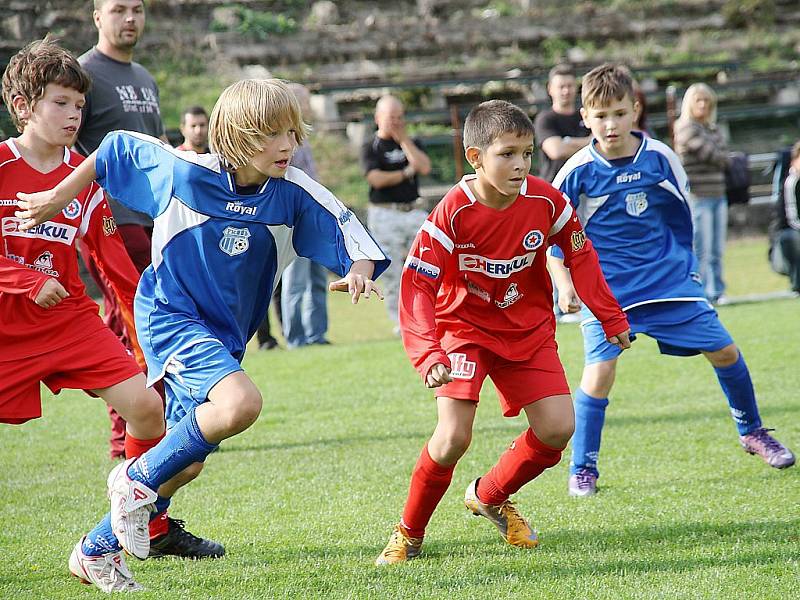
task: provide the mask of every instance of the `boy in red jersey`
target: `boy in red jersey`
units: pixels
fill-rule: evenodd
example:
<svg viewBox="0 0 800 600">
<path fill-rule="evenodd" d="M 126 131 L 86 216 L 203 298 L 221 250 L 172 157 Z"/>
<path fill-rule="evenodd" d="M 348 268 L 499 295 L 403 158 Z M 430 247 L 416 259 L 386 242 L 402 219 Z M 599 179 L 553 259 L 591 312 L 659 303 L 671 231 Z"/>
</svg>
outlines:
<svg viewBox="0 0 800 600">
<path fill-rule="evenodd" d="M 155 391 L 146 387 L 142 368 L 101 320 L 97 304 L 87 296 L 79 276 L 75 243 L 83 238 L 118 296 L 127 326 L 135 342 L 132 307 L 138 276 L 122 242 L 102 190 L 94 183 L 80 192 L 59 215 L 26 232 L 19 229 L 20 220 L 15 215 L 17 193 L 50 189 L 70 174 L 84 159 L 70 150 L 81 122 L 81 109 L 91 81 L 73 56 L 47 39 L 32 43 L 12 57 L 2 79 L 2 97 L 21 135 L 0 143 L 0 343 L 0 373 L 0 423 L 20 424 L 41 416 L 40 381 L 56 393 L 65 388 L 82 389 L 105 400 L 127 420 L 126 454 L 136 457 L 156 444 L 164 434 L 163 402 Z M 136 589 L 119 548 L 108 548 L 103 545 L 103 527 L 98 528 L 79 542 L 69 562 L 72 573 L 106 591 Z M 133 346 L 144 365 L 138 345 Z M 170 493 L 178 487 L 171 482 Z"/>
<path fill-rule="evenodd" d="M 582 297 L 600 320 L 609 341 L 623 349 L 630 346 L 627 320 L 605 282 L 594 249 L 582 229 L 568 199 L 544 181 L 528 174 L 533 150 L 533 124 L 524 112 L 509 102 L 494 100 L 482 103 L 471 111 L 464 124 L 465 155 L 475 170 L 451 190 L 423 224 L 406 261 L 401 286 L 400 319 L 403 342 L 410 359 L 429 388 L 436 388 L 438 422 L 414 469 L 403 516 L 375 564 L 380 565 L 404 562 L 419 555 L 426 525 L 450 483 L 455 465 L 470 445 L 474 418 L 482 382 L 488 375 L 494 383 L 506 418 L 525 412 L 530 427 L 514 440 L 489 472 L 469 484 L 464 502 L 469 510 L 492 521 L 508 544 L 533 549 L 538 543 L 537 535 L 508 498 L 546 469 L 558 463 L 574 429 L 574 415 L 569 388 L 557 353 L 550 278 L 546 269 L 546 249 L 554 243 L 566 249 L 566 260 Z"/>
</svg>

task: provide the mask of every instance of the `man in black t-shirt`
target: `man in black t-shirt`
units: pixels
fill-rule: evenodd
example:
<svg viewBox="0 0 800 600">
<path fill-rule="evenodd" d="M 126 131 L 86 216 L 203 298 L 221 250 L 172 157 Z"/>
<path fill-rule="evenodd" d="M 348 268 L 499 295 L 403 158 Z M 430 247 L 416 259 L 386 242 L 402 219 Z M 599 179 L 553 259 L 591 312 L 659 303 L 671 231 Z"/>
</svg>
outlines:
<svg viewBox="0 0 800 600">
<path fill-rule="evenodd" d="M 539 176 L 551 183 L 566 160 L 590 141 L 591 137 L 589 130 L 585 127 L 575 104 L 577 92 L 577 81 L 571 65 L 562 64 L 554 67 L 549 73 L 547 90 L 552 100 L 552 109 L 540 112 L 535 119 L 535 136 L 539 151 Z"/>
<path fill-rule="evenodd" d="M 361 156 L 362 165 L 369 187 L 368 226 L 376 240 L 392 259 L 392 263 L 382 276 L 383 288 L 387 310 L 391 320 L 395 323 L 395 332 L 399 334 L 398 319 L 398 299 L 400 280 L 406 255 L 417 232 L 427 217 L 427 212 L 418 207 L 419 193 L 417 175 L 427 175 L 431 169 L 430 161 L 419 142 L 410 138 L 405 127 L 403 104 L 395 97 L 387 94 L 376 103 L 375 120 L 378 128 L 374 137 L 363 146 Z"/>
</svg>

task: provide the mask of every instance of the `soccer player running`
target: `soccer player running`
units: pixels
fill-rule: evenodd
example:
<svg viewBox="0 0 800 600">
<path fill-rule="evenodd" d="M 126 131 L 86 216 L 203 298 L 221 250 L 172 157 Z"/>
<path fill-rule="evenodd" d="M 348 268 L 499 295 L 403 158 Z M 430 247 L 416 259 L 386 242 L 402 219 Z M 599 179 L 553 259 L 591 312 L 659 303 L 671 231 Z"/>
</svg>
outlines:
<svg viewBox="0 0 800 600">
<path fill-rule="evenodd" d="M 144 359 L 136 340 L 133 318 L 133 301 L 139 276 L 124 247 L 102 189 L 94 182 L 72 187 L 61 209 L 33 229 L 21 230 L 21 219 L 15 216 L 17 193 L 49 190 L 76 172 L 84 158 L 70 150 L 81 122 L 81 111 L 91 79 L 73 56 L 46 38 L 28 45 L 12 57 L 2 77 L 2 97 L 20 134 L 0 144 L 0 331 L 0 372 L 0 422 L 18 424 L 41 416 L 40 381 L 57 394 L 62 388 L 82 389 L 116 409 L 127 420 L 126 455 L 131 459 L 151 448 L 164 436 L 164 412 L 160 396 L 147 386 L 142 368 L 100 318 L 97 304 L 87 296 L 78 273 L 76 242 L 83 239 L 119 300 L 121 312 L 136 354 L 144 366 Z M 120 548 L 102 537 L 109 524 L 105 520 L 97 530 L 77 543 L 69 562 L 72 573 L 108 592 L 137 589 L 126 577 L 116 577 L 111 573 L 128 573 Z M 178 478 L 167 483 L 161 493 L 169 497 L 180 485 Z"/>
<path fill-rule="evenodd" d="M 762 457 L 771 467 L 784 468 L 793 465 L 796 457 L 762 427 L 750 373 L 739 350 L 705 298 L 692 245 L 692 220 L 687 200 L 688 180 L 676 154 L 664 144 L 632 130 L 638 110 L 629 71 L 623 66 L 605 64 L 589 72 L 582 81 L 583 120 L 592 130 L 594 140 L 566 163 L 553 182 L 577 205 L 577 213 L 600 258 L 600 263 L 610 287 L 626 311 L 633 333 L 643 333 L 657 339 L 661 353 L 685 357 L 702 353 L 712 365 L 729 404 L 744 450 Z M 598 476 L 597 462 L 608 397 L 614 383 L 619 349 L 606 342 L 596 315 L 586 310 L 583 326 L 585 366 L 575 401 L 576 425 L 568 490 L 572 496 L 594 495 Z M 582 293 L 574 288 L 555 248 L 549 262 L 556 278 L 561 306 L 577 305 Z"/>
<path fill-rule="evenodd" d="M 154 263 L 144 272 L 135 298 L 136 314 L 151 382 L 164 376 L 170 430 L 160 443 L 137 459 L 122 463 L 109 474 L 111 539 L 137 558 L 146 558 L 149 550 L 148 521 L 151 511 L 162 511 L 166 502 L 157 492 L 160 485 L 191 464 L 202 463 L 221 441 L 245 430 L 254 423 L 262 409 L 262 395 L 241 366 L 246 344 L 263 318 L 282 270 L 298 255 L 317 261 L 341 275 L 328 289 L 349 293 L 355 305 L 362 294 L 383 296 L 370 279 L 384 270 L 390 261 L 351 212 L 325 188 L 288 163 L 294 151 L 307 132 L 297 100 L 284 82 L 271 79 L 239 81 L 222 92 L 209 119 L 212 154 L 202 155 L 174 150 L 154 137 L 112 131 L 73 174 L 49 192 L 21 196 L 23 227 L 29 229 L 67 205 L 74 192 L 95 179 L 121 202 L 154 218 Z"/>
<path fill-rule="evenodd" d="M 538 544 L 537 535 L 508 498 L 558 461 L 573 432 L 574 418 L 570 392 L 557 352 L 550 277 L 546 269 L 546 248 L 555 242 L 566 248 L 566 263 L 574 270 L 577 287 L 601 319 L 607 340 L 621 349 L 629 347 L 628 322 L 604 280 L 592 244 L 588 241 L 568 200 L 547 182 L 530 175 L 534 125 L 522 110 L 506 101 L 494 100 L 480 104 L 469 113 L 464 126 L 466 157 L 476 171 L 452 188 L 427 219 L 415 239 L 402 276 L 400 310 L 401 333 L 407 354 L 429 388 L 436 388 L 438 422 L 413 471 L 409 492 L 401 520 L 375 564 L 381 565 L 404 562 L 419 555 L 426 526 L 449 485 L 456 464 L 470 444 L 474 418 L 483 381 L 489 375 L 496 386 L 504 416 L 513 417 L 524 411 L 530 426 L 512 442 L 494 467 L 468 485 L 465 497 L 467 509 L 492 521 L 508 544 L 531 549 Z"/>
</svg>

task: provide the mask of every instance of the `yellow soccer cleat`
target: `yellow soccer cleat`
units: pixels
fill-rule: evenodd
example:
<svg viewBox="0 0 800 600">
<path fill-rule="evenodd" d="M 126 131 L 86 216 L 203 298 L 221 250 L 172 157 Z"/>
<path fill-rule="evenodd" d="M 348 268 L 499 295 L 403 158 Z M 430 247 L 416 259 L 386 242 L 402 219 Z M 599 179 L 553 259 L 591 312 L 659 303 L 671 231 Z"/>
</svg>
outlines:
<svg viewBox="0 0 800 600">
<path fill-rule="evenodd" d="M 489 520 L 496 526 L 504 540 L 514 546 L 526 548 L 536 548 L 539 543 L 537 532 L 531 528 L 525 518 L 521 516 L 512 502 L 508 500 L 499 505 L 491 505 L 482 503 L 477 497 L 477 478 L 466 489 L 464 504 L 475 516 L 483 516 Z"/>
<path fill-rule="evenodd" d="M 413 538 L 407 535 L 407 531 L 402 525 L 398 524 L 395 527 L 386 546 L 375 562 L 376 566 L 395 564 L 406 562 L 416 557 L 420 554 L 423 538 Z"/>
</svg>

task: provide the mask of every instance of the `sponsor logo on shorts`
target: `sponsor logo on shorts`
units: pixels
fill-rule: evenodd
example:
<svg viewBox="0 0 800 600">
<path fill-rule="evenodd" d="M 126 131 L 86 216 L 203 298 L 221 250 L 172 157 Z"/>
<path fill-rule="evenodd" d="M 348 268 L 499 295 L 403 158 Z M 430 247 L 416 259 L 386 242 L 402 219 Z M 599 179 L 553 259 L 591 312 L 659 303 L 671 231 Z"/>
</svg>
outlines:
<svg viewBox="0 0 800 600">
<path fill-rule="evenodd" d="M 23 221 L 15 217 L 4 217 L 2 220 L 2 229 L 3 235 L 21 237 L 35 239 L 39 239 L 71 245 L 74 240 L 77 233 L 77 228 L 67 224 L 55 223 L 48 221 L 38 225 L 27 231 L 20 231 L 19 226 Z"/>
<path fill-rule="evenodd" d="M 66 218 L 73 219 L 79 216 L 82 208 L 80 203 L 77 199 L 73 199 L 63 210 L 62 212 Z"/>
<path fill-rule="evenodd" d="M 406 267 L 432 279 L 437 279 L 440 274 L 440 269 L 435 265 L 424 261 L 419 258 L 413 256 L 409 256 L 406 262 Z"/>
<path fill-rule="evenodd" d="M 475 374 L 476 362 L 467 360 L 466 354 L 462 353 L 452 353 L 448 355 L 451 362 L 451 371 L 450 376 L 454 379 L 472 379 Z"/>
<path fill-rule="evenodd" d="M 638 217 L 645 212 L 648 207 L 647 193 L 643 192 L 639 192 L 637 193 L 629 194 L 625 197 L 626 207 L 626 212 L 632 216 Z"/>
<path fill-rule="evenodd" d="M 523 239 L 523 245 L 524 249 L 531 251 L 538 249 L 543 243 L 544 237 L 541 231 L 537 230 L 532 230 L 525 235 Z"/>
<path fill-rule="evenodd" d="M 571 240 L 570 238 L 572 252 L 576 252 L 580 250 L 585 246 L 586 240 L 586 236 L 585 231 L 581 230 L 575 231 L 571 234 Z"/>
<path fill-rule="evenodd" d="M 241 202 L 227 202 L 226 205 L 226 210 L 238 214 L 255 216 L 257 211 L 257 207 L 253 206 L 246 206 Z"/>
<path fill-rule="evenodd" d="M 105 236 L 112 236 L 117 230 L 117 225 L 113 216 L 104 216 L 102 224 L 103 232 Z"/>
<path fill-rule="evenodd" d="M 518 291 L 518 283 L 511 283 L 508 288 L 504 296 L 503 301 L 495 300 L 495 303 L 498 308 L 505 309 L 513 304 L 524 295 Z"/>
<path fill-rule="evenodd" d="M 247 228 L 226 227 L 223 231 L 223 236 L 220 241 L 219 246 L 222 251 L 232 257 L 243 253 L 249 249 L 249 238 L 251 234 Z"/>
<path fill-rule="evenodd" d="M 530 252 L 524 255 L 517 256 L 507 260 L 501 259 L 491 259 L 479 255 L 465 254 L 459 255 L 459 270 L 483 273 L 493 278 L 504 279 L 531 266 L 536 255 L 536 252 Z"/>
</svg>

